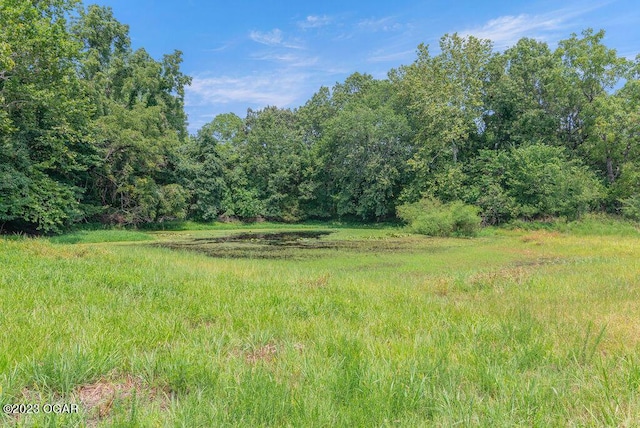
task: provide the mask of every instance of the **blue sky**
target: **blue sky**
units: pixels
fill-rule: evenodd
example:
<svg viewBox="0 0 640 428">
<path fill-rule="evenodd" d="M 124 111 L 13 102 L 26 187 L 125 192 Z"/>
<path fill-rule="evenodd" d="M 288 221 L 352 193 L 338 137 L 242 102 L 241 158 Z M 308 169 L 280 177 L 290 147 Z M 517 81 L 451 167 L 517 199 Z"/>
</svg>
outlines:
<svg viewBox="0 0 640 428">
<path fill-rule="evenodd" d="M 493 40 L 495 49 L 502 50 L 523 37 L 531 37 L 548 42 L 553 49 L 558 41 L 589 27 L 606 30 L 605 44 L 632 59 L 640 52 L 640 7 L 636 0 L 582 1 L 419 1 L 413 0 L 325 1 L 321 2 L 249 0 L 222 1 L 190 0 L 94 0 L 99 4 L 112 7 L 116 18 L 129 26 L 134 48 L 144 47 L 155 59 L 178 48 L 184 53 L 183 72 L 193 77 L 193 84 L 187 89 L 186 108 L 189 118 L 189 130 L 193 133 L 220 113 L 233 112 L 244 118 L 247 108 L 257 109 L 269 105 L 294 108 L 303 104 L 322 86 L 331 86 L 356 71 L 383 78 L 390 69 L 413 62 L 418 43 L 430 44 L 434 53 L 441 35 L 456 32 Z"/>
</svg>

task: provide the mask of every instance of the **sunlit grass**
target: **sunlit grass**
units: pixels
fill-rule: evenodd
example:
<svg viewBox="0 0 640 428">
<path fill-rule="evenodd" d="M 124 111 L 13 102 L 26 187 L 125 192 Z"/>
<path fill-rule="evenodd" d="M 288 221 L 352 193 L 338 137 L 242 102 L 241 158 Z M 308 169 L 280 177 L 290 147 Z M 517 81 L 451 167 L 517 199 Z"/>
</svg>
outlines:
<svg viewBox="0 0 640 428">
<path fill-rule="evenodd" d="M 474 239 L 435 239 L 409 235 L 398 228 L 354 229 L 322 227 L 335 232 L 322 240 L 349 241 L 349 247 L 318 252 L 300 259 L 218 259 L 195 252 L 154 247 L 148 244 L 232 233 L 223 230 L 144 233 L 153 240 L 134 242 L 143 236 L 131 231 L 131 242 L 121 243 L 127 235 L 82 235 L 82 245 L 51 243 L 44 239 L 0 240 L 0 379 L 2 404 L 26 402 L 80 402 L 80 414 L 3 416 L 3 423 L 25 426 L 98 424 L 109 426 L 450 426 L 454 425 L 503 426 L 636 426 L 640 413 L 640 246 L 637 236 L 593 236 L 544 231 L 489 231 Z"/>
<path fill-rule="evenodd" d="M 66 244 L 89 243 L 114 242 L 127 242 L 151 240 L 153 237 L 147 233 L 133 230 L 121 230 L 116 229 L 112 230 L 81 230 L 69 233 L 64 235 L 51 237 L 50 241 L 54 243 Z"/>
</svg>

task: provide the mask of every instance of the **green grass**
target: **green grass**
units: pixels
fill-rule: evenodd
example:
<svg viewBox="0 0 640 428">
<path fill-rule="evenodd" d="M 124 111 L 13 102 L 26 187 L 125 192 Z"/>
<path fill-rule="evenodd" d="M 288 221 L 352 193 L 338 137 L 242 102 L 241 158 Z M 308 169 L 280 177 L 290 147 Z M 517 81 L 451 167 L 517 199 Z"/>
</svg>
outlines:
<svg viewBox="0 0 640 428">
<path fill-rule="evenodd" d="M 638 236 L 488 229 L 475 239 L 428 238 L 406 234 L 399 228 L 317 227 L 335 232 L 320 239 L 331 246 L 295 250 L 307 254 L 294 259 L 211 258 L 193 248 L 174 250 L 153 245 L 238 233 L 222 229 L 147 232 L 95 231 L 76 238 L 0 240 L 0 399 L 1 403 L 79 403 L 79 414 L 0 415 L 0 425 L 17 426 L 346 426 L 639 426 L 640 414 L 640 244 Z M 298 225 L 273 228 L 246 226 L 242 230 L 280 231 L 302 229 Z"/>
<path fill-rule="evenodd" d="M 593 213 L 595 214 L 588 214 L 579 220 L 568 222 L 564 219 L 551 219 L 545 222 L 539 221 L 534 221 L 528 222 L 517 220 L 512 222 L 507 225 L 508 229 L 530 230 L 528 231 L 541 230 L 554 231 L 576 235 L 591 236 L 597 235 L 604 236 L 633 236 L 640 237 L 640 224 L 632 221 L 609 215 Z"/>
<path fill-rule="evenodd" d="M 60 244 L 96 243 L 117 242 L 135 242 L 140 241 L 151 240 L 154 238 L 150 234 L 134 230 L 114 229 L 112 230 L 81 230 L 49 238 L 49 242 Z"/>
</svg>

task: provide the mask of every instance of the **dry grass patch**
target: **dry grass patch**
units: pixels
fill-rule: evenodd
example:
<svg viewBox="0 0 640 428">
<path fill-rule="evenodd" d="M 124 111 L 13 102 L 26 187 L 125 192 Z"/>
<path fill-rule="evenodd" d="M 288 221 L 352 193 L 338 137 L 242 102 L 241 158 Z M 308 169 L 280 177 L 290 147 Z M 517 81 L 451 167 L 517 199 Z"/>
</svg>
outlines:
<svg viewBox="0 0 640 428">
<path fill-rule="evenodd" d="M 454 279 L 450 277 L 434 277 L 436 278 L 431 278 L 424 283 L 424 289 L 434 293 L 438 296 L 443 297 L 447 296 L 454 289 L 453 282 L 454 284 Z"/>
<path fill-rule="evenodd" d="M 541 245 L 562 235 L 558 232 L 553 231 L 549 231 L 539 230 L 541 231 L 536 231 L 529 233 L 525 235 L 520 238 L 521 242 L 527 243 L 531 243 L 535 245 Z"/>
<path fill-rule="evenodd" d="M 118 379 L 109 379 L 103 378 L 93 383 L 79 386 L 73 393 L 74 401 L 80 403 L 81 407 L 88 415 L 88 421 L 90 425 L 94 425 L 99 421 L 108 417 L 116 403 L 129 404 L 134 400 L 140 400 L 147 403 L 155 403 L 162 410 L 168 409 L 170 402 L 170 393 L 162 388 L 149 386 L 139 378 L 128 375 Z"/>
<path fill-rule="evenodd" d="M 330 276 L 329 274 L 325 273 L 306 282 L 305 283 L 306 286 L 312 289 L 320 289 L 325 288 L 327 287 Z"/>
<path fill-rule="evenodd" d="M 255 364 L 261 362 L 271 362 L 275 359 L 278 352 L 278 347 L 273 343 L 267 343 L 267 344 L 251 350 L 245 353 L 244 357 L 246 362 L 250 364 Z"/>
<path fill-rule="evenodd" d="M 45 404 L 78 405 L 79 411 L 86 415 L 86 426 L 95 427 L 109 417 L 115 405 L 130 407 L 135 401 L 142 402 L 145 406 L 154 405 L 163 410 L 168 410 L 170 402 L 170 393 L 161 388 L 148 386 L 142 379 L 128 375 L 115 379 L 101 378 L 95 382 L 79 386 L 69 395 L 57 393 L 48 394 L 33 387 L 26 387 L 22 389 L 16 402 L 37 404 L 41 410 Z M 18 414 L 11 414 L 14 423 L 19 426 L 23 422 L 28 421 L 30 415 Z"/>
</svg>

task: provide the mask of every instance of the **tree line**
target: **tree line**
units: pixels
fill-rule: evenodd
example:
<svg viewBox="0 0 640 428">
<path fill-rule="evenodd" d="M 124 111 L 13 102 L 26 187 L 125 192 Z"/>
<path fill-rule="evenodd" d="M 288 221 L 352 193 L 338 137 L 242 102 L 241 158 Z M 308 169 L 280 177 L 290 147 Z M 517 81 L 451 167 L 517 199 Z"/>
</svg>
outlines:
<svg viewBox="0 0 640 428">
<path fill-rule="evenodd" d="M 186 218 L 208 221 L 225 218 L 295 221 L 314 219 L 388 220 L 417 207 L 473 206 L 485 224 L 499 224 L 516 219 L 575 218 L 589 211 L 607 211 L 640 220 L 640 56 L 632 62 L 603 44 L 604 32 L 589 29 L 559 42 L 554 51 L 544 42 L 524 38 L 503 52 L 494 52 L 491 41 L 453 34 L 442 37 L 437 55 L 421 44 L 414 62 L 389 71 L 386 80 L 357 72 L 330 88 L 322 87 L 302 106 L 292 110 L 273 106 L 249 111 L 244 118 L 231 113 L 219 115 L 192 136 L 188 135 L 183 95 L 191 79 L 180 71 L 182 55 L 179 50 L 155 60 L 143 49 L 132 50 L 127 26 L 116 20 L 110 7 L 84 6 L 74 0 L 5 0 L 0 6 L 0 223 L 3 230 L 34 230 L 57 233 L 79 222 L 137 225 Z"/>
</svg>

